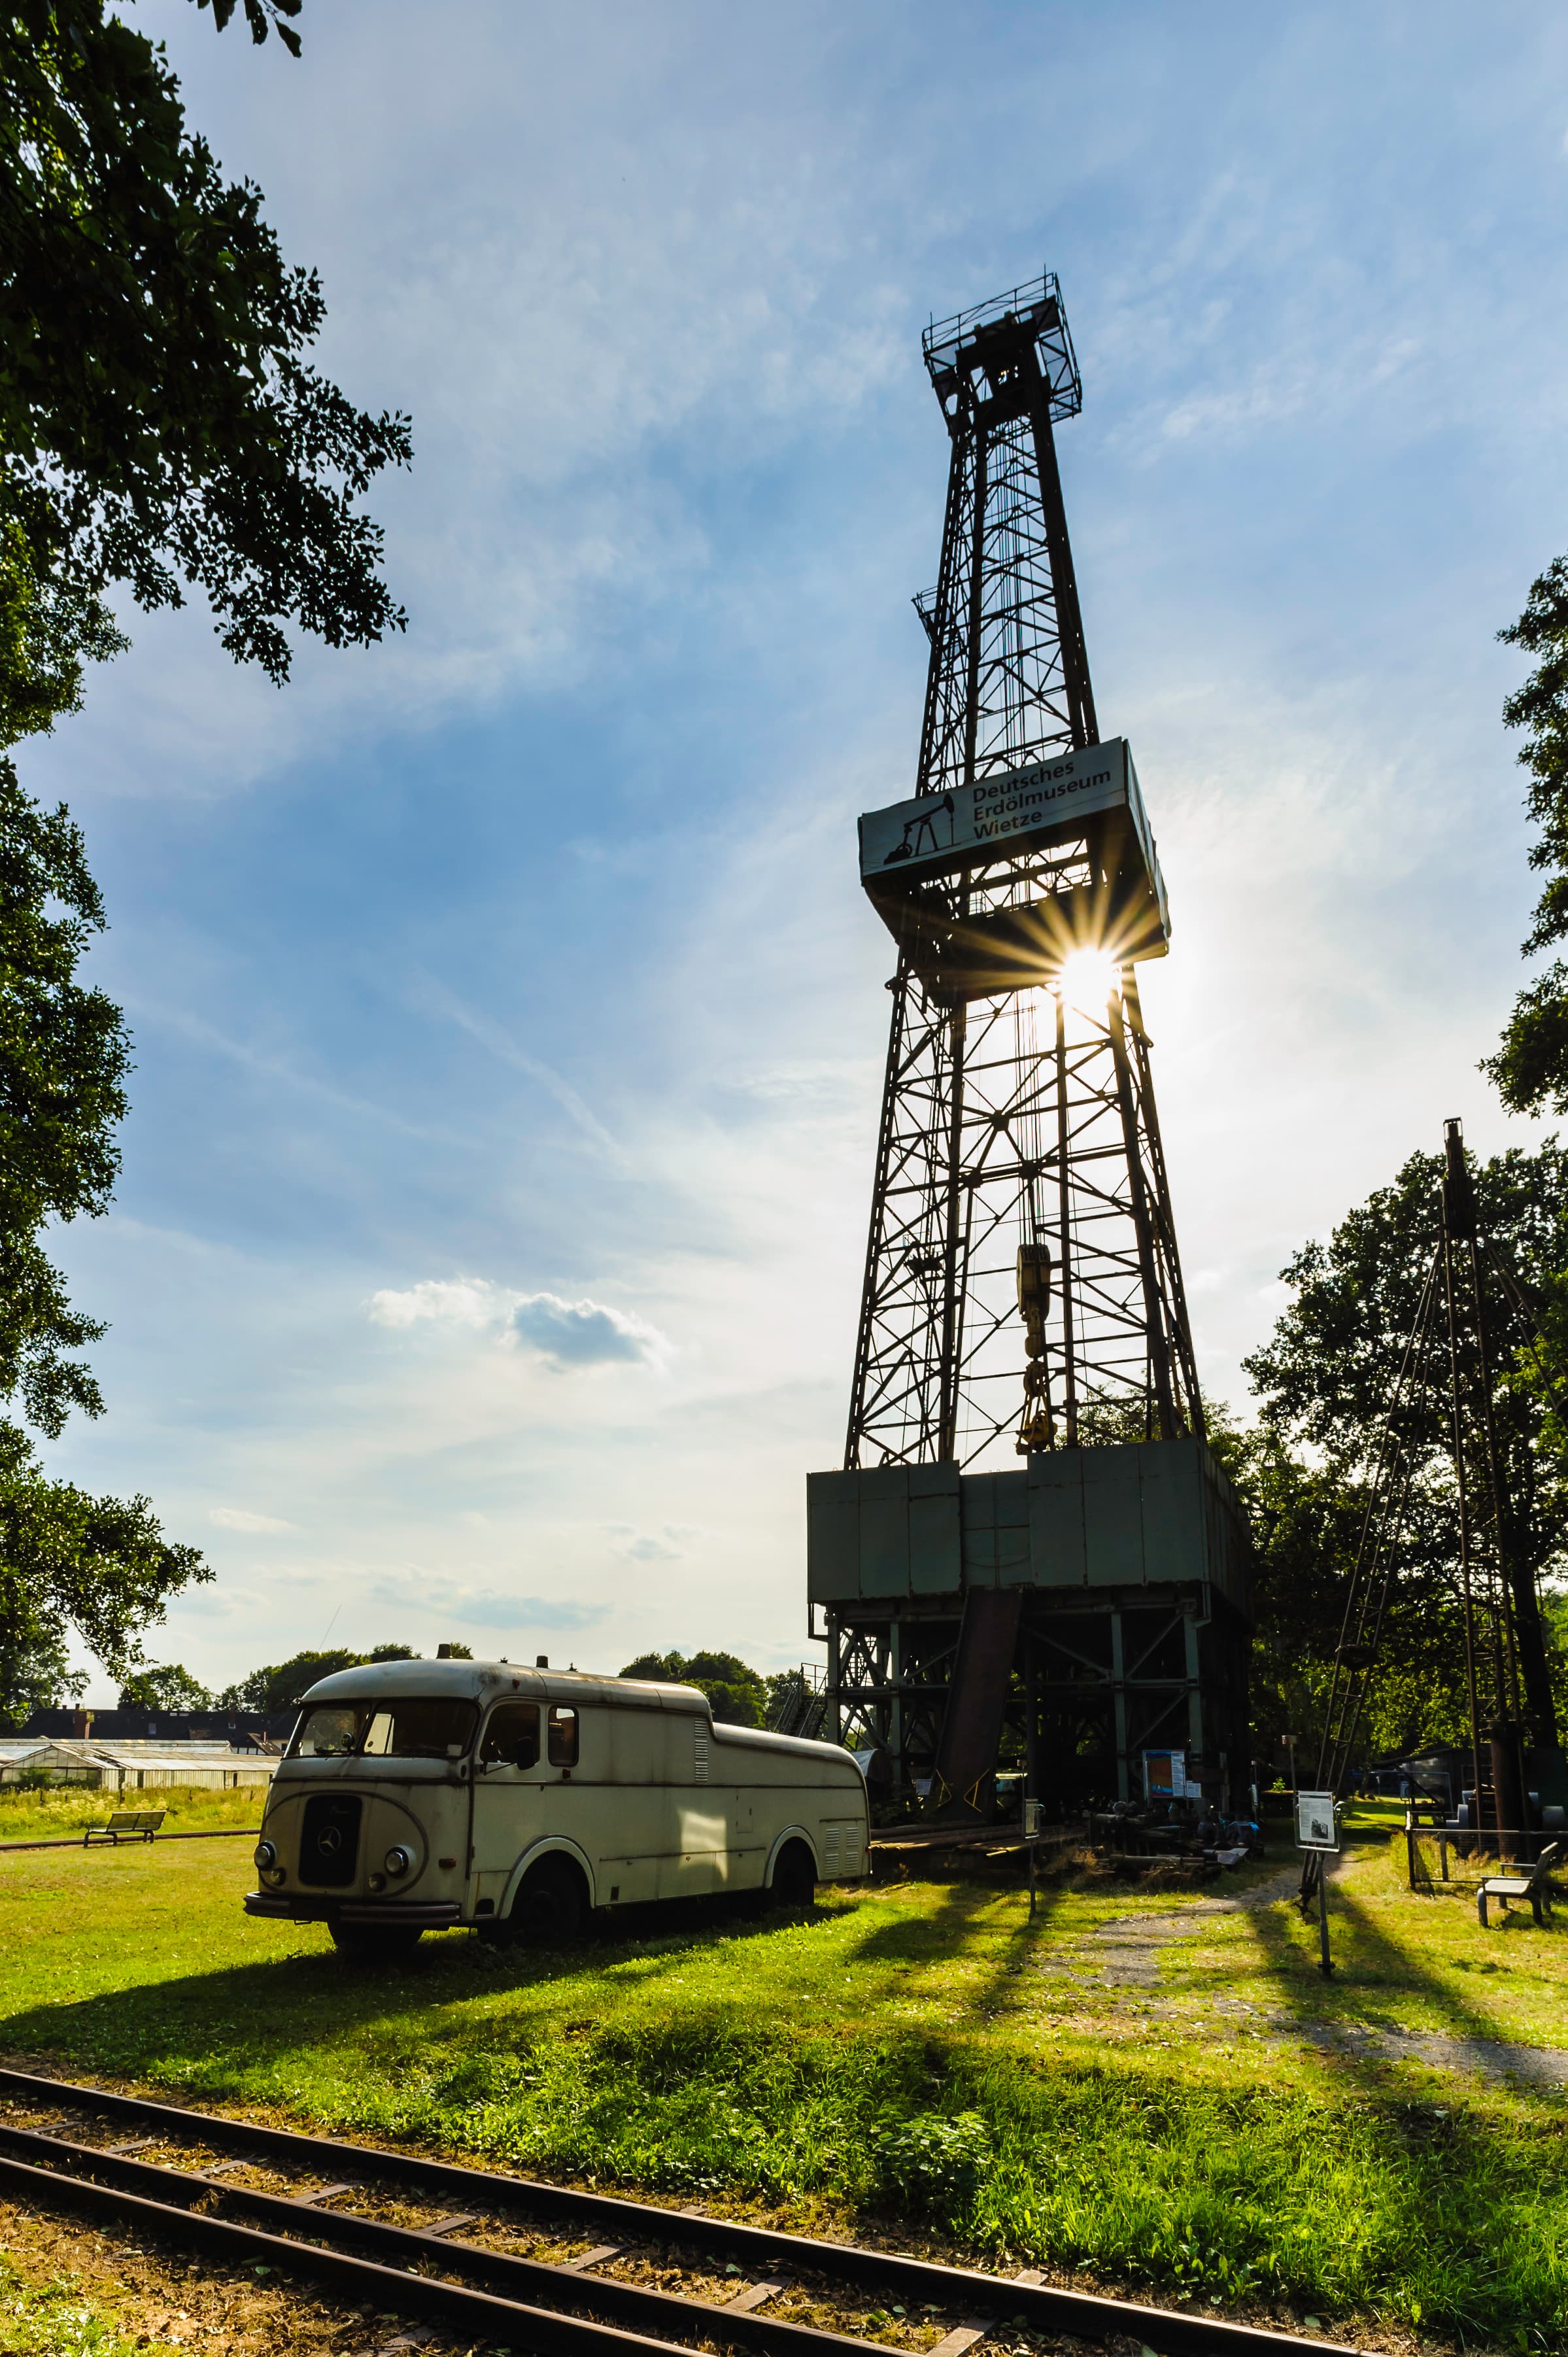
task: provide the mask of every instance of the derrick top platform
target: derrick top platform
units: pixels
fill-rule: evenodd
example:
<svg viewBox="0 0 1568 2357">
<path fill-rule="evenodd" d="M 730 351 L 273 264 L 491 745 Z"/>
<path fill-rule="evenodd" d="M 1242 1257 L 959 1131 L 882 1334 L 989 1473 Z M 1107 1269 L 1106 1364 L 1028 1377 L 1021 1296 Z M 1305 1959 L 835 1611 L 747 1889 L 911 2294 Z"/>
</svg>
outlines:
<svg viewBox="0 0 1568 2357">
<path fill-rule="evenodd" d="M 1081 382 L 1055 274 L 1048 272 L 1000 297 L 929 325 L 922 339 L 922 351 L 931 382 L 951 432 L 998 425 L 1028 413 L 1044 395 L 1045 412 L 1053 425 L 1078 413 L 1081 406 Z"/>
</svg>

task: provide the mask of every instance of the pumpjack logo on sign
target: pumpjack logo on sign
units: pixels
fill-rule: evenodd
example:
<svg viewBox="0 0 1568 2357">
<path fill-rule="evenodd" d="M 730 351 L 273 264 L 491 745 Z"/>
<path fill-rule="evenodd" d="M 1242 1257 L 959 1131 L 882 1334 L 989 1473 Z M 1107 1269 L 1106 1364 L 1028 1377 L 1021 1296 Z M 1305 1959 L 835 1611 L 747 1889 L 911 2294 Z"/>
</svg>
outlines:
<svg viewBox="0 0 1568 2357">
<path fill-rule="evenodd" d="M 919 857 L 924 852 L 937 853 L 953 848 L 954 796 L 950 791 L 939 798 L 922 797 L 916 807 L 916 813 L 906 820 L 899 842 L 885 855 L 884 866 Z M 945 837 L 940 823 L 945 819 Z"/>
<path fill-rule="evenodd" d="M 1080 819 L 1110 809 L 1131 807 L 1142 835 L 1147 829 L 1125 740 L 1118 739 L 983 779 L 937 796 L 922 796 L 861 817 L 861 875 L 867 883 L 888 871 L 940 873 L 979 861 L 1001 858 L 1070 832 Z"/>
</svg>

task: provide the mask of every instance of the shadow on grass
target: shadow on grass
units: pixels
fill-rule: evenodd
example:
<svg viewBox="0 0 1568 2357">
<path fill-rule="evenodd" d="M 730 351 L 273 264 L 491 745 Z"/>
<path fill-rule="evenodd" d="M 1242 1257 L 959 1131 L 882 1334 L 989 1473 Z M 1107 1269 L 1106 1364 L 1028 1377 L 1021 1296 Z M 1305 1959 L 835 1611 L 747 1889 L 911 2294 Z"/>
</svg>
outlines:
<svg viewBox="0 0 1568 2357">
<path fill-rule="evenodd" d="M 1284 1911 L 1261 1910 L 1255 1920 L 1257 1936 L 1283 2001 L 1301 2025 L 1344 2018 L 1347 2010 L 1363 2016 L 1369 2012 L 1365 1991 L 1403 1989 L 1428 2003 L 1451 2036 L 1495 2042 L 1500 2034 L 1496 2025 L 1421 1953 L 1419 1922 L 1412 1922 L 1410 1941 L 1394 1937 L 1366 1903 L 1331 1882 L 1329 1917 L 1336 1967 L 1331 1982 L 1322 1980 L 1313 1951 L 1291 1928 Z M 1370 2057 L 1359 2060 L 1347 2053 L 1344 2059 L 1368 2084 L 1380 2082 L 1386 2064 Z"/>
<path fill-rule="evenodd" d="M 19 2010 L 0 2019 L 0 2041 L 10 2054 L 144 2074 L 160 2069 L 189 2079 L 193 2066 L 271 2055 L 405 2019 L 411 2011 L 465 2005 L 510 1991 L 555 1995 L 567 2004 L 616 1964 L 636 1964 L 639 1986 L 659 1982 L 683 1964 L 720 1945 L 830 1929 L 854 1902 L 820 1902 L 809 1910 L 761 1910 L 753 1901 L 722 1896 L 628 1909 L 612 1925 L 594 1926 L 578 1946 L 552 1950 L 484 1944 L 467 1931 L 429 1935 L 409 1954 L 365 1963 L 320 1947 Z"/>
</svg>

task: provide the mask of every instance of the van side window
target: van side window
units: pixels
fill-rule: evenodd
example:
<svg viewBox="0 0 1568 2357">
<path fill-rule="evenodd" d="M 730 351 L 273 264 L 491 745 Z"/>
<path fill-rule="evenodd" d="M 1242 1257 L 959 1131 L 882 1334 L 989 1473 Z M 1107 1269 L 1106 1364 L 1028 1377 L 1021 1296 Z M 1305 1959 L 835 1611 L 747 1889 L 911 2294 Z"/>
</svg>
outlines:
<svg viewBox="0 0 1568 2357">
<path fill-rule="evenodd" d="M 551 1766 L 569 1768 L 577 1764 L 579 1747 L 579 1717 L 575 1707 L 552 1706 L 549 1712 L 548 1727 L 548 1760 Z"/>
<path fill-rule="evenodd" d="M 539 1728 L 539 1706 L 533 1703 L 508 1703 L 498 1706 L 491 1713 L 486 1726 L 480 1751 L 480 1764 L 510 1764 L 521 1769 L 531 1769 L 538 1764 L 540 1753 Z"/>
</svg>

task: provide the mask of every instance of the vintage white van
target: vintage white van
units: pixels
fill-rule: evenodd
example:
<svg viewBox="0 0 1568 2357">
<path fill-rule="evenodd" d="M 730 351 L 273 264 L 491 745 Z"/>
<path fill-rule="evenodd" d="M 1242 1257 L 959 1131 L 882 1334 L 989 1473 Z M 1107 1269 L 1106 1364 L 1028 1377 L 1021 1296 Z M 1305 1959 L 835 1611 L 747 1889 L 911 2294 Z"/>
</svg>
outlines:
<svg viewBox="0 0 1568 2357">
<path fill-rule="evenodd" d="M 714 1723 L 703 1695 L 690 1687 L 446 1659 L 394 1662 L 342 1671 L 314 1684 L 274 1781 L 254 1858 L 260 1885 L 243 1901 L 252 1915 L 327 1922 L 338 1947 L 373 1956 L 408 1949 L 425 1930 L 467 1924 L 491 1939 L 570 1939 L 590 1911 L 720 1891 L 769 1891 L 785 1903 L 808 1903 L 816 1881 L 859 1878 L 868 1872 L 866 1786 L 854 1756 L 837 1746 Z"/>
</svg>

